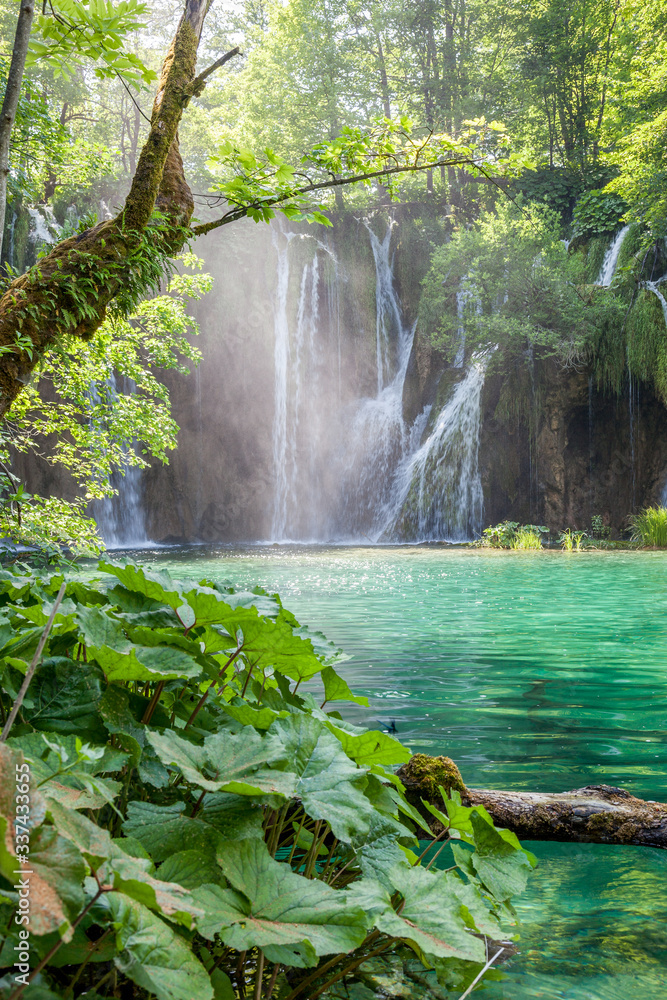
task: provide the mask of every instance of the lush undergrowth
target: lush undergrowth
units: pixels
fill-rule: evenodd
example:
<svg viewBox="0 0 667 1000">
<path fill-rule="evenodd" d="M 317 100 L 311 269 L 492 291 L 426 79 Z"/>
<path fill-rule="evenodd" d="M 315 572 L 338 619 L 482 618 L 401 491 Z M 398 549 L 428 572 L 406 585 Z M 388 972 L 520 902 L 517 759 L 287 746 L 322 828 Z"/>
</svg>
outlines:
<svg viewBox="0 0 667 1000">
<path fill-rule="evenodd" d="M 417 835 L 428 827 L 407 800 L 394 768 L 411 753 L 390 735 L 347 724 L 330 703 L 356 699 L 332 666 L 341 654 L 319 634 L 301 627 L 276 596 L 263 591 L 241 592 L 214 582 L 180 583 L 132 564 L 101 563 L 95 579 L 49 573 L 38 576 L 25 567 L 0 572 L 1 711 L 4 730 L 0 747 L 0 967 L 0 989 L 9 1000 L 145 998 L 204 1000 L 315 998 L 368 959 L 406 943 L 444 986 L 461 992 L 486 965 L 486 940 L 502 937 L 513 920 L 510 897 L 523 888 L 532 860 L 511 833 L 496 830 L 483 808 L 465 808 L 455 791 L 443 796 L 442 811 L 429 807 L 443 825 L 449 869 L 437 870 L 418 856 Z M 41 661 L 39 647 L 52 617 L 53 621 Z"/>
<path fill-rule="evenodd" d="M 628 520 L 632 531 L 632 540 L 639 543 L 645 547 L 667 547 L 667 508 L 662 507 L 648 508 L 635 515 L 630 516 Z"/>
</svg>

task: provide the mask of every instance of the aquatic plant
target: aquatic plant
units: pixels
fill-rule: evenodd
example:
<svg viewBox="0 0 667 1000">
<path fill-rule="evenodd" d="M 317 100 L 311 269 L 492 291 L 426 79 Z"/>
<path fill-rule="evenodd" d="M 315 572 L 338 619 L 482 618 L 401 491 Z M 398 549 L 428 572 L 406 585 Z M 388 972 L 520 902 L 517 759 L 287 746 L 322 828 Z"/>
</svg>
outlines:
<svg viewBox="0 0 667 1000">
<path fill-rule="evenodd" d="M 319 633 L 302 628 L 277 597 L 259 588 L 243 592 L 209 581 L 181 582 L 131 563 L 101 562 L 92 580 L 50 569 L 39 575 L 23 564 L 0 572 L 0 789 L 0 932 L 3 937 L 0 990 L 9 1000 L 109 995 L 163 1000 L 314 999 L 371 958 L 406 944 L 458 994 L 488 968 L 485 940 L 505 937 L 504 923 L 513 921 L 510 897 L 520 890 L 534 861 L 508 830 L 497 831 L 483 807 L 462 806 L 455 766 L 436 761 L 435 786 L 445 785 L 440 805 L 425 806 L 444 828 L 441 837 L 462 841 L 472 849 L 454 846 L 445 872 L 414 852 L 418 833 L 431 830 L 406 797 L 392 766 L 410 760 L 411 752 L 390 735 L 349 724 L 327 704 L 353 700 L 365 706 L 333 668 L 343 655 Z M 29 883 L 29 911 L 20 890 Z"/>
<path fill-rule="evenodd" d="M 519 527 L 510 542 L 510 549 L 542 549 L 542 544 L 541 535 L 548 532 L 548 528 L 543 526 L 531 525 L 524 525 Z"/>
<path fill-rule="evenodd" d="M 640 543 L 643 547 L 667 547 L 667 508 L 662 506 L 647 508 L 635 515 L 631 515 L 628 519 L 631 530 L 631 541 Z"/>
<path fill-rule="evenodd" d="M 568 528 L 562 531 L 558 539 L 559 543 L 564 551 L 581 551 L 583 541 L 588 537 L 586 531 L 577 530 Z"/>
</svg>

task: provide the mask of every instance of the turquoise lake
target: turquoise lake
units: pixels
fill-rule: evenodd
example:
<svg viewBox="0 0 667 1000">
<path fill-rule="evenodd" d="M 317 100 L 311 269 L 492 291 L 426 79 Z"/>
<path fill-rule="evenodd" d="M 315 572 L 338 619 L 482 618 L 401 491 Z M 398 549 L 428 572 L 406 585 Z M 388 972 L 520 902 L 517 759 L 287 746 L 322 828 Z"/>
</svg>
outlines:
<svg viewBox="0 0 667 1000">
<path fill-rule="evenodd" d="M 474 787 L 561 791 L 597 783 L 618 785 L 643 798 L 667 800 L 667 557 L 663 552 L 507 553 L 434 547 L 394 548 L 323 548 L 266 546 L 240 550 L 202 548 L 147 550 L 141 558 L 178 576 L 206 577 L 275 589 L 301 622 L 322 630 L 352 657 L 339 669 L 356 693 L 368 695 L 371 708 L 344 707 L 345 717 L 376 728 L 394 721 L 399 739 L 418 752 L 450 755 L 459 765 L 465 782 Z M 563 998 L 570 1000 L 663 1000 L 667 993 L 667 855 L 651 849 L 541 843 L 530 845 L 541 861 L 525 894 L 516 902 L 521 925 L 520 954 L 505 966 L 506 978 L 480 992 L 492 1000 Z"/>
</svg>

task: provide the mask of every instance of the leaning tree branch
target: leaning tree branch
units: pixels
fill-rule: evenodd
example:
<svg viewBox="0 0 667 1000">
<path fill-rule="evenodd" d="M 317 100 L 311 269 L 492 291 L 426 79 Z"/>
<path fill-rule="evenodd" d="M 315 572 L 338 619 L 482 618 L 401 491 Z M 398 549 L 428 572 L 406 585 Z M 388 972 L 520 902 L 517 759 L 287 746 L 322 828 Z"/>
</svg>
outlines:
<svg viewBox="0 0 667 1000">
<path fill-rule="evenodd" d="M 424 815 L 435 837 L 442 832 L 442 825 L 421 805 L 424 799 L 442 809 L 443 805 L 439 787 L 458 790 L 465 805 L 483 805 L 497 825 L 514 831 L 520 839 L 646 846 L 667 849 L 667 804 L 639 799 L 622 789 L 605 785 L 593 785 L 563 793 L 537 793 L 472 789 L 465 786 L 457 767 L 449 758 L 417 754 L 397 771 L 406 788 L 406 797 Z"/>
<path fill-rule="evenodd" d="M 176 254 L 187 240 L 194 202 L 184 174 L 178 143 L 178 129 L 183 111 L 191 97 L 201 31 L 211 0 L 183 0 L 183 13 L 163 65 L 151 117 L 151 124 L 126 201 L 118 216 L 57 244 L 34 268 L 13 281 L 0 300 L 0 422 L 46 351 L 61 338 L 70 334 L 88 340 L 104 321 L 107 307 L 120 290 L 137 279 L 141 249 L 150 231 L 153 245 L 161 241 L 162 254 Z M 153 227 L 156 208 L 162 217 L 161 228 Z"/>
<path fill-rule="evenodd" d="M 470 158 L 460 158 L 456 159 L 442 159 L 422 164 L 400 165 L 352 175 L 336 177 L 328 181 L 312 182 L 299 188 L 295 188 L 276 196 L 258 200 L 253 203 L 240 206 L 223 215 L 220 219 L 193 227 L 191 233 L 195 236 L 203 235 L 247 215 L 249 210 L 270 207 L 284 203 L 301 196 L 315 191 L 324 190 L 398 174 L 420 172 L 434 169 L 441 166 L 468 166 L 475 169 L 480 169 L 480 163 Z"/>
<path fill-rule="evenodd" d="M 194 94 L 197 95 L 202 91 L 208 77 L 232 58 L 240 53 L 240 48 L 238 46 L 227 52 L 206 69 L 199 74 L 193 82 L 192 89 Z"/>
</svg>

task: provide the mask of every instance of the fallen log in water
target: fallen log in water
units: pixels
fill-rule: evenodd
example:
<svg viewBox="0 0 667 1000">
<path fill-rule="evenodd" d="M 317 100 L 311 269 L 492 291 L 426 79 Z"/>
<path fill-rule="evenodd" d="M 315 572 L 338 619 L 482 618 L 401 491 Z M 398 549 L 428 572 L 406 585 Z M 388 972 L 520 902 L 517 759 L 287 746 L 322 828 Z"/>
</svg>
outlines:
<svg viewBox="0 0 667 1000">
<path fill-rule="evenodd" d="M 422 798 L 442 809 L 439 785 L 449 791 L 453 788 L 459 791 L 464 805 L 484 805 L 498 826 L 512 830 L 523 840 L 549 840 L 567 842 L 586 842 L 667 848 L 667 804 L 638 799 L 622 789 L 605 785 L 593 785 L 564 793 L 538 793 L 483 790 L 466 788 L 456 764 L 447 757 L 429 757 L 423 754 L 416 754 L 398 770 L 398 775 L 405 785 L 407 798 L 419 810 Z M 422 806 L 421 811 L 435 835 L 442 831 L 442 825 Z"/>
</svg>

